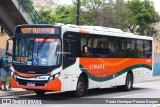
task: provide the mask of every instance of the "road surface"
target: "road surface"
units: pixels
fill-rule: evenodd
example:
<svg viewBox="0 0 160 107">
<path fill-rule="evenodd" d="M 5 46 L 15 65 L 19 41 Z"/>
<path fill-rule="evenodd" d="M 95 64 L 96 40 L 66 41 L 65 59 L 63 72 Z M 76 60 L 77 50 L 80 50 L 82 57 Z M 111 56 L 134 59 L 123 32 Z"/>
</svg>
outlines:
<svg viewBox="0 0 160 107">
<path fill-rule="evenodd" d="M 160 101 L 160 81 L 154 81 L 152 82 L 147 82 L 143 83 L 135 84 L 133 90 L 128 92 L 119 91 L 115 88 L 99 89 L 90 90 L 87 95 L 81 98 L 79 98 L 73 97 L 73 93 L 48 93 L 44 96 L 36 96 L 35 94 L 19 95 L 10 96 L 4 97 L 2 98 L 18 98 L 22 100 L 44 100 L 41 102 L 45 103 L 43 102 L 47 103 L 44 105 L 40 105 L 38 106 L 49 107 L 55 107 L 53 106 L 60 107 L 66 106 L 71 107 L 77 107 L 81 106 L 94 107 L 100 107 L 104 106 L 111 107 L 118 107 L 121 105 L 124 107 L 157 107 L 157 104 L 105 104 L 106 100 L 109 98 L 117 99 L 118 98 L 127 98 L 125 99 L 132 98 L 158 98 Z M 17 105 L 12 105 L 12 107 L 17 107 Z M 30 106 L 37 107 L 37 105 L 36 105 L 32 105 Z M 51 105 L 46 105 L 46 104 L 50 104 Z M 22 105 L 25 106 L 29 106 L 27 105 Z M 83 105 L 86 104 L 88 105 Z M 5 106 L 4 104 L 3 106 Z M 19 106 L 21 106 L 20 104 Z"/>
</svg>

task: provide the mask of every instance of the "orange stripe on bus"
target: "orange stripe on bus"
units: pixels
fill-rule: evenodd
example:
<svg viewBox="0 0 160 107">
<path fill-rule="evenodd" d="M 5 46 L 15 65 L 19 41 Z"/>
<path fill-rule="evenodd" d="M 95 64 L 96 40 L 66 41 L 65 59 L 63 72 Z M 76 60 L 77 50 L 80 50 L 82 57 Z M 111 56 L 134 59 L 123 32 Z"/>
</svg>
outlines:
<svg viewBox="0 0 160 107">
<path fill-rule="evenodd" d="M 15 70 L 15 73 L 19 75 L 19 76 L 26 77 L 30 77 L 42 75 L 43 74 L 34 74 L 22 73 Z M 48 73 L 46 74 L 52 74 L 50 73 L 52 72 Z"/>
<path fill-rule="evenodd" d="M 97 77 L 103 77 L 112 75 L 118 73 L 118 72 L 123 70 L 131 66 L 139 64 L 145 64 L 151 66 L 152 66 L 152 59 L 150 58 L 126 58 L 128 59 L 124 58 L 80 58 L 80 64 L 92 75 L 93 75 Z M 101 68 L 103 69 L 97 67 L 97 68 L 94 66 L 98 66 L 102 67 L 104 66 L 104 68 Z"/>
<path fill-rule="evenodd" d="M 103 58 L 98 58 L 98 60 L 104 64 L 106 64 L 108 66 L 116 66 L 124 63 L 130 59 L 131 58 L 124 59 L 120 61 L 112 63 L 107 62 L 102 59 Z"/>
<path fill-rule="evenodd" d="M 79 32 L 89 34 L 89 31 L 81 29 L 80 28 Z"/>
</svg>

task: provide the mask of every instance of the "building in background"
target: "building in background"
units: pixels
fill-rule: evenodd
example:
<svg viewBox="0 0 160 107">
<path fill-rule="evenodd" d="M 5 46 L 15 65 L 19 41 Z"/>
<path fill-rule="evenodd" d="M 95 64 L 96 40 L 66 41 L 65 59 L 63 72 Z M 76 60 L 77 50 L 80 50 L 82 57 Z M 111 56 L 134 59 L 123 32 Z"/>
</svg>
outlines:
<svg viewBox="0 0 160 107">
<path fill-rule="evenodd" d="M 54 8 L 55 7 L 54 0 L 32 0 L 33 5 L 36 11 L 39 11 L 44 8 Z"/>
<path fill-rule="evenodd" d="M 154 27 L 158 32 L 157 33 L 157 37 L 154 38 L 154 53 L 159 53 L 160 55 L 160 22 L 157 23 L 153 25 Z"/>
<path fill-rule="evenodd" d="M 3 57 L 6 51 L 6 43 L 9 38 L 10 38 L 5 31 L 1 25 L 0 28 L 0 58 Z M 12 49 L 13 43 L 12 41 L 8 41 L 10 42 L 9 45 L 9 50 L 11 53 Z"/>
</svg>

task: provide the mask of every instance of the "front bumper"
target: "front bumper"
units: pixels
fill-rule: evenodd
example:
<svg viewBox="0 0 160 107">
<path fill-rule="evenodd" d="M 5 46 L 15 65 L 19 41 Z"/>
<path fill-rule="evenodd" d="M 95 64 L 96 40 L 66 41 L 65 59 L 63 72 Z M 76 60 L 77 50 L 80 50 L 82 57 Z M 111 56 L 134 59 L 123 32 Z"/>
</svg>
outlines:
<svg viewBox="0 0 160 107">
<path fill-rule="evenodd" d="M 29 86 L 28 87 L 27 82 L 30 82 L 26 80 L 21 81 L 23 80 L 18 80 L 16 81 L 12 76 L 11 78 L 11 84 L 12 88 L 21 88 L 31 90 L 39 90 L 54 91 L 61 91 L 61 87 L 62 85 L 60 79 L 58 78 L 50 82 L 38 82 L 34 81 L 35 85 L 36 86 Z"/>
</svg>

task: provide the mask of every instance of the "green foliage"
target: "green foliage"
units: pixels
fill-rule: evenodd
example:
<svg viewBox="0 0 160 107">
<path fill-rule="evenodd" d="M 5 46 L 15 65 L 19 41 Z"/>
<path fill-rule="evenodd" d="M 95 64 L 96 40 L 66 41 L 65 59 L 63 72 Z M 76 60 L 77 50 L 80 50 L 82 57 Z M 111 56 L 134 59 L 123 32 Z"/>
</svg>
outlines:
<svg viewBox="0 0 160 107">
<path fill-rule="evenodd" d="M 58 6 L 54 9 L 47 9 L 49 8 L 43 9 L 40 11 L 38 13 L 40 17 L 39 19 L 42 19 L 44 23 L 49 24 L 59 23 L 70 24 L 68 23 L 73 24 L 75 24 L 76 21 L 74 20 L 76 19 L 75 16 L 74 7 L 67 6 L 63 5 L 60 5 Z"/>
<path fill-rule="evenodd" d="M 112 18 L 113 18 L 112 22 L 112 26 L 116 28 L 119 28 L 125 30 L 123 29 L 127 29 L 128 23 L 127 23 L 130 19 L 131 16 L 132 18 L 131 13 L 131 12 L 127 6 L 124 0 L 116 0 L 116 1 L 113 7 L 114 9 L 113 15 Z"/>
<path fill-rule="evenodd" d="M 68 24 L 69 23 L 74 24 L 75 22 L 75 18 L 76 20 L 75 15 L 74 8 L 76 7 L 62 5 L 58 5 L 60 6 L 57 6 L 57 9 L 56 7 L 54 11 L 55 13 L 55 20 L 57 23 L 61 23 Z"/>
<path fill-rule="evenodd" d="M 82 23 L 86 23 L 89 22 L 89 24 L 101 26 L 109 26 L 113 25 L 110 23 L 112 23 L 112 19 L 111 16 L 112 18 L 113 8 L 113 0 L 107 0 L 109 1 L 105 0 L 82 0 L 81 6 L 82 10 L 82 14 L 85 16 L 81 16 L 81 20 L 82 19 L 87 21 Z"/>
<path fill-rule="evenodd" d="M 156 11 L 155 10 L 152 2 L 148 0 L 128 0 L 128 2 L 125 1 L 127 0 L 81 0 L 80 17 L 80 24 L 83 25 L 87 25 L 104 26 L 108 27 L 119 28 L 123 30 L 127 30 L 128 29 L 133 33 L 137 33 L 143 35 L 150 35 L 155 36 L 157 32 L 153 27 L 152 25 L 157 22 L 160 21 L 160 17 Z M 58 5 L 56 8 L 52 9 L 44 9 L 39 12 L 40 18 L 38 19 L 42 19 L 45 23 L 50 24 L 58 23 L 71 24 L 76 24 L 76 16 L 77 0 L 71 0 L 73 1 L 73 5 L 72 6 L 64 5 Z"/>
<path fill-rule="evenodd" d="M 151 33 L 156 33 L 156 32 L 152 26 L 151 28 L 151 24 L 158 22 L 159 22 L 160 18 L 157 12 L 156 12 L 152 2 L 148 0 L 140 1 L 142 0 L 133 0 L 129 1 L 127 5 L 128 5 L 128 7 L 131 11 L 132 12 L 132 16 L 129 22 L 130 23 L 130 27 L 129 25 L 131 31 L 134 32 L 136 32 L 142 35 L 152 35 L 150 34 L 154 35 Z"/>
<path fill-rule="evenodd" d="M 127 23 L 131 16 L 131 12 L 127 6 L 124 0 L 93 0 L 82 0 L 82 7 L 84 11 L 82 11 L 83 17 L 85 17 L 82 19 L 90 19 L 90 20 L 86 22 L 92 21 L 89 24 L 101 26 L 111 27 L 123 29 L 127 29 Z M 87 13 L 85 14 L 83 14 L 83 13 Z"/>
<path fill-rule="evenodd" d="M 42 10 L 38 12 L 39 16 L 39 20 L 43 20 L 43 23 L 48 24 L 54 24 L 55 22 L 55 15 L 53 10 L 51 9 L 45 8 L 47 9 L 42 9 Z"/>
</svg>

